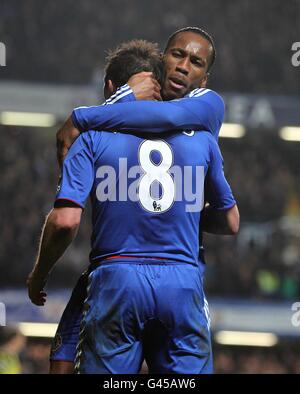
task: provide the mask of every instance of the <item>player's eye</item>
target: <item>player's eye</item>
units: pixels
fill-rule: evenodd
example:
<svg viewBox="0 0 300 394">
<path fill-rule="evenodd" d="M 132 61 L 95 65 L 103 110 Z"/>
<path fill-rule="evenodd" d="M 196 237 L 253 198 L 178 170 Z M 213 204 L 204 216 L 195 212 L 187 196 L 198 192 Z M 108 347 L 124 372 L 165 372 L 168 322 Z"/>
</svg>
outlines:
<svg viewBox="0 0 300 394">
<path fill-rule="evenodd" d="M 179 57 L 177 58 L 182 57 L 183 57 L 183 53 L 179 51 L 173 51 L 172 54 L 174 57 Z"/>
<path fill-rule="evenodd" d="M 201 60 L 197 59 L 193 59 L 192 62 L 194 64 L 199 67 L 203 67 L 204 65 L 204 64 Z"/>
</svg>

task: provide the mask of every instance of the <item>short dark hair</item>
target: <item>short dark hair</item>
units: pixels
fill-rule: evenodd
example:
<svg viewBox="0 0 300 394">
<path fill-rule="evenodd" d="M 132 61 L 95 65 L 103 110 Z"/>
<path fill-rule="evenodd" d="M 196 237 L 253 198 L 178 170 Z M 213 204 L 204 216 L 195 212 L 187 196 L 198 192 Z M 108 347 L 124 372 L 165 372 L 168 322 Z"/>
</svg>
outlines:
<svg viewBox="0 0 300 394">
<path fill-rule="evenodd" d="M 110 79 L 118 87 L 124 85 L 132 75 L 144 71 L 153 72 L 155 78 L 161 83 L 162 77 L 162 61 L 161 54 L 158 48 L 158 44 L 146 41 L 147 40 L 136 40 L 138 39 L 123 43 L 114 50 L 109 52 L 106 59 L 105 74 L 105 83 Z"/>
<path fill-rule="evenodd" d="M 191 32 L 197 34 L 198 34 L 204 38 L 211 44 L 212 48 L 212 52 L 208 66 L 208 71 L 210 70 L 213 65 L 215 61 L 216 55 L 216 50 L 215 46 L 214 41 L 211 35 L 204 30 L 200 28 L 196 27 L 185 27 L 174 32 L 168 39 L 164 52 L 166 52 L 175 36 L 180 33 L 185 32 Z"/>
</svg>

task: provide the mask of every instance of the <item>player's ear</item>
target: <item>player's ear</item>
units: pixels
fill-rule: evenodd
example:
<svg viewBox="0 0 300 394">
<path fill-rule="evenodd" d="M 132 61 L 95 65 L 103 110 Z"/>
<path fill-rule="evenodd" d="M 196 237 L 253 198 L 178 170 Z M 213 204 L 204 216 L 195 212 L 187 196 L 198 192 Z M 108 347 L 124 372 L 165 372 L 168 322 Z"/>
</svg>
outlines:
<svg viewBox="0 0 300 394">
<path fill-rule="evenodd" d="M 104 92 L 104 96 L 106 100 L 114 93 L 115 93 L 116 89 L 116 88 L 112 80 L 109 79 L 105 81 Z"/>
</svg>

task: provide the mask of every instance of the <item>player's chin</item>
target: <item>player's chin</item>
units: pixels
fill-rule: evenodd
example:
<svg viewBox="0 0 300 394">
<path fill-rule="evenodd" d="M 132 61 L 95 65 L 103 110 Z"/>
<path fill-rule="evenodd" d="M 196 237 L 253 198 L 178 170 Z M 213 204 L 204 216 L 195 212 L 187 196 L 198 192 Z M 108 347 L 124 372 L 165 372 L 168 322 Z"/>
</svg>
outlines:
<svg viewBox="0 0 300 394">
<path fill-rule="evenodd" d="M 169 88 L 170 89 L 166 89 L 163 95 L 165 100 L 170 100 L 177 99 L 181 98 L 185 96 L 186 92 L 185 89 L 183 92 L 183 89 L 179 91 L 180 90 L 176 90 Z"/>
</svg>

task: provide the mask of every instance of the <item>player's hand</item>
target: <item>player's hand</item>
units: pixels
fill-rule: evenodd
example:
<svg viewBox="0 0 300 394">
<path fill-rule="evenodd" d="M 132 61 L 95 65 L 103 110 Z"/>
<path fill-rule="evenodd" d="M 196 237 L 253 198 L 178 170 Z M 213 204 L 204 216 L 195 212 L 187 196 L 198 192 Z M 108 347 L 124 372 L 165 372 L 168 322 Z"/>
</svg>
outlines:
<svg viewBox="0 0 300 394">
<path fill-rule="evenodd" d="M 58 131 L 56 135 L 57 147 L 57 158 L 60 168 L 62 167 L 63 161 L 69 150 L 74 141 L 75 141 L 80 134 L 79 130 L 75 127 L 72 121 L 71 117 L 69 117 L 63 125 Z"/>
<path fill-rule="evenodd" d="M 152 72 L 142 72 L 133 75 L 128 81 L 127 83 L 131 88 L 137 100 L 153 100 L 160 101 L 162 100 L 160 92 L 161 90 L 161 86 L 154 77 Z"/>
<path fill-rule="evenodd" d="M 43 290 L 46 283 L 46 281 L 43 277 L 42 279 L 37 272 L 33 270 L 29 275 L 27 281 L 28 295 L 32 303 L 38 306 L 42 306 L 45 304 L 47 295 Z"/>
</svg>

